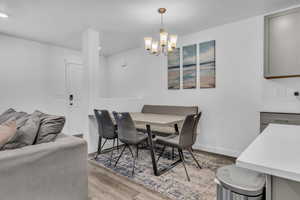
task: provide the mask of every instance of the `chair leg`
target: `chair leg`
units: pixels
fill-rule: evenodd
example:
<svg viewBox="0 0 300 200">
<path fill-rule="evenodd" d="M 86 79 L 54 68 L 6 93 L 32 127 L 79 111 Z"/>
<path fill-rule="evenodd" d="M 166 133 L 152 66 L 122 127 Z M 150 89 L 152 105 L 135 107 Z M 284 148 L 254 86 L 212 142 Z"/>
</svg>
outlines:
<svg viewBox="0 0 300 200">
<path fill-rule="evenodd" d="M 113 154 L 115 143 L 115 139 L 113 139 L 113 146 L 110 157 L 110 165 L 111 165 Z"/>
<path fill-rule="evenodd" d="M 98 143 L 98 147 L 96 155 L 94 158 L 97 159 L 98 155 L 101 154 L 101 147 L 102 143 L 101 145 L 102 141 L 102 137 L 100 136 L 99 135 Z"/>
<path fill-rule="evenodd" d="M 132 176 L 134 176 L 134 172 L 135 168 L 136 157 L 134 157 L 133 163 Z"/>
<path fill-rule="evenodd" d="M 101 148 L 101 150 L 102 150 L 107 141 L 107 140 L 106 138 Z"/>
<path fill-rule="evenodd" d="M 133 158 L 133 163 L 132 176 L 134 175 L 135 165 L 136 157 L 134 155 L 132 150 L 130 146 L 128 146 L 129 150 L 130 151 Z"/>
<path fill-rule="evenodd" d="M 164 145 L 162 150 L 161 153 L 160 153 L 158 158 L 157 161 L 158 162 L 160 158 L 163 154 L 165 150 L 166 146 L 167 145 Z"/>
<path fill-rule="evenodd" d="M 174 160 L 175 156 L 175 151 L 173 146 L 172 149 L 172 156 L 171 154 L 172 160 Z"/>
<path fill-rule="evenodd" d="M 188 151 L 191 155 L 194 160 L 199 168 L 202 169 L 201 165 L 199 163 L 195 157 L 192 152 L 192 148 L 191 150 L 188 150 Z"/>
<path fill-rule="evenodd" d="M 117 138 L 117 150 L 119 154 L 119 138 L 117 136 L 116 140 Z"/>
<path fill-rule="evenodd" d="M 136 145 L 136 157 L 138 160 L 139 151 L 139 147 L 140 146 Z"/>
<path fill-rule="evenodd" d="M 132 150 L 130 146 L 128 144 L 128 148 L 133 158 L 134 158 L 134 155 Z"/>
<path fill-rule="evenodd" d="M 121 153 L 118 158 L 115 164 L 115 168 L 117 164 L 122 155 L 125 150 L 127 146 L 128 145 L 125 145 L 121 152 Z"/>
<path fill-rule="evenodd" d="M 179 154 L 182 161 L 182 163 L 184 167 L 185 171 L 188 181 L 190 181 L 190 177 L 189 176 L 186 168 L 184 156 L 182 150 L 179 150 Z"/>
</svg>

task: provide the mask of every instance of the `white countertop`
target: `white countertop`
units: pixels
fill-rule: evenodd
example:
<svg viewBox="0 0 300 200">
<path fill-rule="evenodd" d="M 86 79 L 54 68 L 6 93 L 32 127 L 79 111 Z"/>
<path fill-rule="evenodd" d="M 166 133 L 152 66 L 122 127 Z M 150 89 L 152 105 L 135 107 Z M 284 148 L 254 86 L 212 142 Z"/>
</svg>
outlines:
<svg viewBox="0 0 300 200">
<path fill-rule="evenodd" d="M 300 126 L 292 125 L 270 124 L 243 152 L 238 158 L 236 162 L 237 166 L 245 168 L 259 172 L 267 174 L 300 182 Z"/>
</svg>

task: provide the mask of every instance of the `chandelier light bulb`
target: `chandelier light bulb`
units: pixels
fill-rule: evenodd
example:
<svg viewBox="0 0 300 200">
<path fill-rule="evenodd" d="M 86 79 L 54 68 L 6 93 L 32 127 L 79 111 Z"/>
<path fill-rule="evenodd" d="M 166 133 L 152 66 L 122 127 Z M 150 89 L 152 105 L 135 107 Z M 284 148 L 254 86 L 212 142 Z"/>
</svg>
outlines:
<svg viewBox="0 0 300 200">
<path fill-rule="evenodd" d="M 145 50 L 150 51 L 152 47 L 152 38 L 150 37 L 146 37 L 144 38 L 145 46 Z"/>
<path fill-rule="evenodd" d="M 153 41 L 152 44 L 151 53 L 154 54 L 158 54 L 158 48 L 159 46 L 158 41 Z"/>
<path fill-rule="evenodd" d="M 168 40 L 168 33 L 162 29 L 161 28 L 160 35 L 160 45 L 163 47 L 167 46 Z"/>
<path fill-rule="evenodd" d="M 170 41 L 169 41 L 171 45 L 172 48 L 176 48 L 177 44 L 177 39 L 178 39 L 177 35 L 170 35 Z"/>
<path fill-rule="evenodd" d="M 169 40 L 168 45 L 168 52 L 173 52 L 173 48 L 174 49 L 171 44 Z"/>
</svg>

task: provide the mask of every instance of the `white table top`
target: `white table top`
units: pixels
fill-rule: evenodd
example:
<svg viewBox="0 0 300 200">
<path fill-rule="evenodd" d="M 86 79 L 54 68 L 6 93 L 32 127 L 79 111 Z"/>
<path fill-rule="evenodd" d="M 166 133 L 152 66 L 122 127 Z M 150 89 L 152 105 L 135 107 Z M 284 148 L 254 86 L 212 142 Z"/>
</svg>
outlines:
<svg viewBox="0 0 300 200">
<path fill-rule="evenodd" d="M 270 124 L 246 149 L 238 158 L 236 162 L 237 166 L 263 173 L 300 182 L 300 126 L 292 125 Z"/>
<path fill-rule="evenodd" d="M 157 125 L 168 126 L 180 123 L 184 121 L 185 120 L 185 116 L 170 115 L 158 114 L 143 113 L 137 112 L 131 112 L 130 114 L 132 118 L 135 123 L 143 123 L 153 125 Z M 90 115 L 88 116 L 94 118 L 94 115 Z M 113 121 L 115 121 L 113 117 L 114 116 L 111 116 Z"/>
<path fill-rule="evenodd" d="M 142 113 L 130 113 L 131 116 L 134 122 L 135 121 L 137 123 L 143 123 L 153 125 L 172 125 L 178 123 L 183 122 L 185 118 L 185 116 L 169 115 L 158 114 Z"/>
</svg>

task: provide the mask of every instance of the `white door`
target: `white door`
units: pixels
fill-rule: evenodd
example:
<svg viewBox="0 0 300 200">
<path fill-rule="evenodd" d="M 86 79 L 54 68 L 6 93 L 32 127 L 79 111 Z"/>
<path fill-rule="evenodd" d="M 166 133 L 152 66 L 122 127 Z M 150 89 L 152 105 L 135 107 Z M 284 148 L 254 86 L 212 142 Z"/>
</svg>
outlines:
<svg viewBox="0 0 300 200">
<path fill-rule="evenodd" d="M 83 114 L 82 97 L 83 91 L 82 93 L 83 87 L 83 67 L 82 63 L 69 61 L 66 61 L 66 77 L 67 109 L 67 113 L 68 111 L 66 123 L 68 131 L 69 134 L 72 135 L 83 134 L 83 121 L 84 117 Z"/>
</svg>

